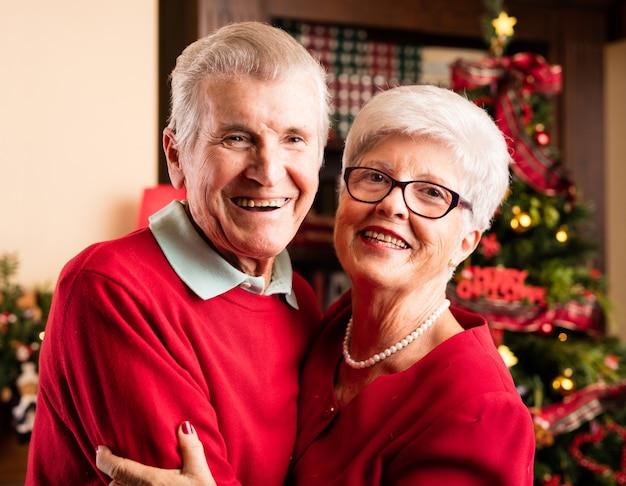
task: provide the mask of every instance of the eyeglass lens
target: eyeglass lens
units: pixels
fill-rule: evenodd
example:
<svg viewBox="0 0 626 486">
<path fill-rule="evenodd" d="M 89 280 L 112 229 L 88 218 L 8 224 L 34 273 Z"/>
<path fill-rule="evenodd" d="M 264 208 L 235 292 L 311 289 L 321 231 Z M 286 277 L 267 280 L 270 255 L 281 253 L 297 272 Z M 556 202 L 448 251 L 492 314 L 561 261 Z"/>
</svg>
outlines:
<svg viewBox="0 0 626 486">
<path fill-rule="evenodd" d="M 352 197 L 363 202 L 374 203 L 382 201 L 396 185 L 401 187 L 406 205 L 412 211 L 420 215 L 431 218 L 439 218 L 446 214 L 456 201 L 452 192 L 446 188 L 437 184 L 426 181 L 416 181 L 404 182 L 396 181 L 385 173 L 376 169 L 364 168 L 352 168 L 346 178 L 348 190 Z"/>
</svg>

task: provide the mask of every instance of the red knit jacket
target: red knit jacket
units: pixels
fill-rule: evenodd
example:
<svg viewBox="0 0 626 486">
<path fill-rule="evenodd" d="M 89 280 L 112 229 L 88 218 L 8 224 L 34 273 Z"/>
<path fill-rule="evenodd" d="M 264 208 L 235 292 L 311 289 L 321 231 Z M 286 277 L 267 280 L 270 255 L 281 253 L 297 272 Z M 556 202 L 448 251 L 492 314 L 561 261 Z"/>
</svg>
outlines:
<svg viewBox="0 0 626 486">
<path fill-rule="evenodd" d="M 30 485 L 107 484 L 108 480 L 95 466 L 95 449 L 98 444 L 109 445 L 115 454 L 168 469 L 181 467 L 175 431 L 180 422 L 188 419 L 196 428 L 219 486 L 237 484 L 282 485 L 295 441 L 299 368 L 312 337 L 317 333 L 320 318 L 314 294 L 302 278 L 294 274 L 293 284 L 300 310 L 295 310 L 279 296 L 256 295 L 239 288 L 205 301 L 196 295 L 175 275 L 149 230 L 142 230 L 120 239 L 91 246 L 67 264 L 59 279 L 40 357 L 40 387 L 26 483 Z"/>
</svg>

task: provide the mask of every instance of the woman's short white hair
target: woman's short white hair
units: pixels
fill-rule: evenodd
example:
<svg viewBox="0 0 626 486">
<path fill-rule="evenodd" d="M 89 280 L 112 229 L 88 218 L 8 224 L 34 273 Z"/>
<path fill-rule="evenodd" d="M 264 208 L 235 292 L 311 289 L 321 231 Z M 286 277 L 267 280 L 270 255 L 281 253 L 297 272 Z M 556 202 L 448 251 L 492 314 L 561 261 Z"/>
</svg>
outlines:
<svg viewBox="0 0 626 486">
<path fill-rule="evenodd" d="M 473 210 L 463 212 L 470 214 L 469 226 L 482 232 L 490 227 L 494 214 L 504 198 L 510 181 L 509 166 L 511 159 L 505 138 L 487 112 L 462 96 L 449 89 L 428 85 L 415 85 L 394 88 L 381 92 L 373 97 L 358 114 L 347 137 L 343 159 L 343 168 L 357 165 L 365 154 L 389 135 L 397 134 L 417 139 L 424 138 L 438 142 L 450 149 L 460 172 L 460 186 L 458 190 L 461 196 L 472 203 Z"/>
<path fill-rule="evenodd" d="M 282 81 L 294 75 L 307 75 L 314 81 L 317 88 L 320 106 L 319 132 L 320 136 L 320 165 L 323 158 L 323 150 L 327 141 L 332 105 L 326 81 L 327 75 L 323 67 L 311 56 L 307 50 L 285 31 L 261 22 L 250 21 L 229 24 L 198 40 L 186 47 L 177 59 L 176 65 L 171 74 L 171 98 L 170 115 L 168 127 L 175 133 L 178 149 L 183 153 L 188 153 L 196 141 L 201 120 L 205 112 L 203 84 L 207 79 L 232 78 L 246 76 L 263 81 Z"/>
</svg>

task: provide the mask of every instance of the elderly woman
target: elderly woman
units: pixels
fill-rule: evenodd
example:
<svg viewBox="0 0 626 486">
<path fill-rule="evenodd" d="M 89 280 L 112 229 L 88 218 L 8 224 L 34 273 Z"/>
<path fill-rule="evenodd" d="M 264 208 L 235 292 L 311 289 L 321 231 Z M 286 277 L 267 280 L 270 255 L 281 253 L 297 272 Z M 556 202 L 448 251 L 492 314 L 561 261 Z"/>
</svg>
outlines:
<svg viewBox="0 0 626 486">
<path fill-rule="evenodd" d="M 297 440 L 287 484 L 312 485 L 531 485 L 533 481 L 534 435 L 530 415 L 522 402 L 509 373 L 495 347 L 485 318 L 449 307 L 445 289 L 455 267 L 474 251 L 507 190 L 510 158 L 504 138 L 488 115 L 463 97 L 449 90 L 430 86 L 406 86 L 377 94 L 358 114 L 345 144 L 343 181 L 336 218 L 335 244 L 338 258 L 352 281 L 352 289 L 332 306 L 325 315 L 325 327 L 308 356 L 302 376 Z M 105 466 L 119 465 L 106 449 L 99 461 Z M 183 437 L 183 452 L 194 436 Z M 179 484 L 195 484 L 186 476 L 182 476 Z"/>
<path fill-rule="evenodd" d="M 336 219 L 335 245 L 338 256 L 354 287 L 331 307 L 325 317 L 327 324 L 308 358 L 301 383 L 298 435 L 289 481 L 300 486 L 309 484 L 514 485 L 532 484 L 534 437 L 531 419 L 495 347 L 484 319 L 449 307 L 445 289 L 455 267 L 473 252 L 507 190 L 510 158 L 504 138 L 485 112 L 452 91 L 429 86 L 412 86 L 385 91 L 372 99 L 358 115 L 345 144 L 343 181 Z"/>
</svg>

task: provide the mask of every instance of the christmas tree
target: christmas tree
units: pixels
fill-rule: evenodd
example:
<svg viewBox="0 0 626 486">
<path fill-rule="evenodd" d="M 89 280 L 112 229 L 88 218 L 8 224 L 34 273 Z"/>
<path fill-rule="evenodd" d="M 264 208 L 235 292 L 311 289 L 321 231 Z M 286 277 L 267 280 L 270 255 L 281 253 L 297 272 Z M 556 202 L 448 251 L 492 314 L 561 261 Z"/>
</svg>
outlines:
<svg viewBox="0 0 626 486">
<path fill-rule="evenodd" d="M 506 57 L 505 52 L 513 36 L 516 19 L 508 15 L 499 0 L 486 1 L 487 12 L 481 22 L 490 53 L 480 62 L 457 61 L 451 67 L 453 89 L 463 93 L 490 112 L 509 141 L 513 159 L 511 167 L 511 189 L 490 230 L 485 234 L 477 251 L 460 267 L 450 287 L 450 295 L 455 304 L 480 313 L 489 320 L 495 340 L 534 419 L 537 445 L 535 476 L 537 485 L 626 485 L 626 412 L 623 407 L 626 396 L 626 345 L 606 333 L 607 318 L 610 314 L 603 275 L 591 265 L 598 244 L 587 236 L 592 210 L 569 177 L 558 150 L 551 144 L 552 102 L 561 89 L 561 68 L 551 65 L 540 55 L 524 52 Z"/>
<path fill-rule="evenodd" d="M 36 400 L 36 384 L 24 383 L 25 373 L 32 376 L 36 370 L 40 348 L 51 303 L 52 292 L 44 289 L 25 291 L 13 279 L 18 270 L 19 262 L 16 254 L 2 254 L 0 258 L 0 431 L 10 424 L 17 429 L 20 440 L 27 440 L 32 429 L 32 421 L 27 424 L 23 423 L 27 412 L 31 421 L 31 411 L 35 407 L 24 407 L 26 394 Z"/>
</svg>

